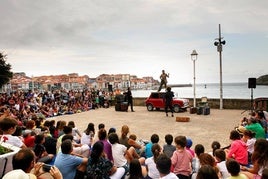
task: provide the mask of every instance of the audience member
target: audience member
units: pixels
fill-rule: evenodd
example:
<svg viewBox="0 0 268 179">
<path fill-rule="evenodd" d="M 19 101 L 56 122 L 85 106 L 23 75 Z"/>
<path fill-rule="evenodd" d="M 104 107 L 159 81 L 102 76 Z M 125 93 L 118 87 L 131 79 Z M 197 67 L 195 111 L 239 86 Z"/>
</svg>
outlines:
<svg viewBox="0 0 268 179">
<path fill-rule="evenodd" d="M 98 141 L 93 145 L 91 154 L 89 160 L 88 158 L 87 171 L 87 178 L 90 179 L 94 178 L 111 179 L 119 179 L 123 177 L 125 173 L 125 169 L 122 167 L 118 167 L 114 166 L 112 162 L 108 159 L 106 157 L 104 153 L 104 146 L 102 142 L 100 141 Z"/>
<path fill-rule="evenodd" d="M 126 177 L 126 179 L 144 179 L 146 177 L 147 173 L 146 168 L 142 166 L 141 165 L 138 159 L 134 159 L 130 162 L 129 167 L 129 173 Z"/>
<path fill-rule="evenodd" d="M 195 147 L 195 156 L 192 161 L 192 174 L 191 178 L 194 179 L 196 178 L 198 170 L 199 170 L 201 164 L 200 163 L 200 159 L 199 161 L 200 154 L 201 154 L 205 152 L 205 149 L 203 145 L 201 144 L 197 144 Z"/>
<path fill-rule="evenodd" d="M 237 161 L 238 161 L 240 165 L 242 165 L 246 166 L 248 163 L 248 156 L 246 143 L 242 140 L 241 141 L 240 135 L 236 130 L 232 130 L 230 133 L 230 137 L 229 138 L 232 142 L 231 141 L 231 145 L 229 149 L 225 149 L 226 154 L 226 158 L 229 159 L 229 158 L 233 158 Z"/>
<path fill-rule="evenodd" d="M 145 161 L 145 165 L 147 169 L 148 173 L 148 176 L 151 178 L 159 178 L 160 176 L 158 169 L 156 167 L 156 161 L 158 157 L 161 153 L 161 149 L 162 150 L 159 144 L 155 143 L 154 145 L 153 143 L 152 150 L 153 156 L 149 158 L 148 157 Z"/>
<path fill-rule="evenodd" d="M 187 150 L 191 153 L 194 158 L 195 155 L 194 150 L 191 149 L 192 145 L 192 140 L 191 139 L 187 137 L 186 139 L 187 141 L 186 146 L 186 150 Z"/>
<path fill-rule="evenodd" d="M 192 174 L 191 165 L 193 157 L 186 149 L 186 145 L 187 141 L 185 136 L 178 136 L 175 138 L 176 150 L 171 158 L 172 164 L 174 168 L 174 170 L 173 172 L 181 179 L 189 179 L 191 172 Z"/>
<path fill-rule="evenodd" d="M 216 172 L 212 166 L 210 165 L 203 165 L 198 171 L 196 179 L 219 179 L 219 178 Z"/>
<path fill-rule="evenodd" d="M 145 158 L 148 158 L 153 156 L 152 150 L 151 149 L 153 145 L 154 144 L 159 142 L 159 138 L 158 134 L 152 134 L 151 137 L 151 141 L 145 145 Z"/>
<path fill-rule="evenodd" d="M 257 139 L 254 146 L 254 151 L 252 155 L 252 161 L 253 167 L 249 168 L 244 166 L 242 166 L 243 173 L 250 179 L 261 178 L 264 169 L 267 168 L 268 168 L 268 141 L 264 139 Z"/>
<path fill-rule="evenodd" d="M 84 132 L 82 133 L 81 140 L 81 144 L 85 144 L 89 146 L 90 148 L 93 145 L 94 141 L 93 141 L 95 133 L 95 128 L 93 123 L 88 123 L 88 125 Z"/>
<path fill-rule="evenodd" d="M 226 162 L 226 167 L 231 176 L 230 176 L 226 179 L 248 179 L 247 176 L 241 173 L 240 172 L 240 167 L 239 163 L 235 160 L 231 158 L 232 159 L 228 159 Z"/>
<path fill-rule="evenodd" d="M 170 158 L 164 154 L 160 154 L 156 161 L 156 166 L 160 174 L 160 179 L 178 179 L 178 178 L 175 174 L 170 171 L 170 170 L 172 163 Z"/>
<path fill-rule="evenodd" d="M 89 159 L 85 157 L 83 158 L 79 156 L 74 155 L 73 150 L 72 140 L 66 140 L 62 142 L 61 147 L 61 152 L 58 153 L 55 160 L 55 166 L 58 167 L 61 172 L 64 179 L 72 179 L 76 178 L 79 179 L 83 178 L 86 170 L 88 160 Z"/>
<path fill-rule="evenodd" d="M 36 157 L 36 162 L 40 162 L 47 163 L 51 162 L 54 156 L 53 154 L 48 154 L 44 145 L 45 141 L 45 137 L 43 133 L 36 135 L 35 138 L 35 145 L 33 149 L 34 152 Z"/>
<path fill-rule="evenodd" d="M 3 134 L 1 137 L 0 143 L 1 142 L 5 142 L 12 145 L 22 148 L 26 148 L 27 147 L 23 142 L 20 137 L 11 135 L 15 132 L 18 125 L 18 123 L 16 119 L 9 117 L 4 117 L 4 118 L 0 120 L 0 129 L 2 130 Z"/>
<path fill-rule="evenodd" d="M 228 171 L 227 172 L 226 163 L 226 154 L 224 150 L 222 149 L 217 149 L 215 152 L 215 157 L 217 165 L 217 166 L 219 169 L 220 173 L 222 177 L 222 179 L 227 179 L 230 175 Z"/>
<path fill-rule="evenodd" d="M 103 143 L 104 147 L 104 151 L 107 156 L 108 159 L 113 162 L 112 149 L 112 147 L 107 138 L 107 133 L 105 129 L 103 128 L 102 128 L 98 131 L 98 135 L 99 141 L 101 141 Z"/>
<path fill-rule="evenodd" d="M 173 153 L 176 149 L 175 145 L 172 145 L 173 140 L 173 136 L 170 134 L 166 134 L 165 136 L 165 140 L 166 144 L 164 144 L 163 149 L 163 153 L 165 154 L 170 158 L 172 157 Z"/>
</svg>

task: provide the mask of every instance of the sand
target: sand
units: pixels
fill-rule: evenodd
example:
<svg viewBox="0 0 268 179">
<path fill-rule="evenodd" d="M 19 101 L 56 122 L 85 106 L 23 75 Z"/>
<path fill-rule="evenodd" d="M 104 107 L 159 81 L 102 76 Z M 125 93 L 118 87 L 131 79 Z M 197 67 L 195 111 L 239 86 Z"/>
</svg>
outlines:
<svg viewBox="0 0 268 179">
<path fill-rule="evenodd" d="M 158 134 L 160 138 L 159 144 L 163 145 L 165 142 L 163 137 L 167 134 L 172 134 L 173 136 L 184 135 L 191 138 L 193 142 L 192 149 L 197 144 L 204 144 L 206 153 L 207 152 L 211 151 L 211 143 L 215 140 L 219 141 L 222 147 L 229 145 L 230 141 L 229 136 L 230 131 L 235 127 L 238 126 L 240 121 L 243 117 L 248 115 L 248 110 L 242 114 L 243 110 L 227 110 L 211 109 L 210 115 L 204 115 L 190 114 L 189 111 L 179 113 L 175 113 L 173 118 L 170 113 L 168 118 L 163 111 L 147 111 L 146 106 L 134 106 L 135 112 L 117 112 L 113 106 L 107 109 L 103 108 L 98 109 L 71 115 L 67 115 L 50 118 L 48 120 L 54 119 L 55 120 L 63 120 L 67 121 L 73 120 L 80 132 L 84 131 L 89 123 L 91 122 L 95 124 L 95 129 L 97 132 L 99 123 L 104 123 L 107 131 L 108 131 L 110 127 L 115 127 L 120 136 L 121 126 L 125 124 L 129 126 L 130 130 L 130 134 L 136 134 L 138 139 L 150 140 L 151 134 Z M 190 117 L 190 122 L 176 122 L 176 116 L 181 116 Z"/>
</svg>

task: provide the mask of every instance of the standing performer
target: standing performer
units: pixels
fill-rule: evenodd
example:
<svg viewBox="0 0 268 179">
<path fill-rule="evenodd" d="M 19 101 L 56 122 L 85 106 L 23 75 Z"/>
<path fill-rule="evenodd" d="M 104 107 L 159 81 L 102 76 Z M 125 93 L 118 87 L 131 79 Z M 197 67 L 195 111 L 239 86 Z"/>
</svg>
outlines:
<svg viewBox="0 0 268 179">
<path fill-rule="evenodd" d="M 164 97 L 165 107 L 166 116 L 168 116 L 168 108 L 169 108 L 172 114 L 172 118 L 174 116 L 173 113 L 173 107 L 172 103 L 173 101 L 174 93 L 172 92 L 170 87 L 167 87 L 167 89 L 166 93 Z"/>
<path fill-rule="evenodd" d="M 131 108 L 131 111 L 134 112 L 133 107 L 133 100 L 132 93 L 130 89 L 130 87 L 128 87 L 128 89 L 126 93 L 128 103 L 128 107 L 130 104 Z"/>
<path fill-rule="evenodd" d="M 161 91 L 163 84 L 166 89 L 167 85 L 167 77 L 169 77 L 169 74 L 166 74 L 164 69 L 163 71 L 162 69 L 162 74 L 160 76 L 160 81 L 161 79 L 160 85 L 158 91 L 158 92 Z"/>
</svg>

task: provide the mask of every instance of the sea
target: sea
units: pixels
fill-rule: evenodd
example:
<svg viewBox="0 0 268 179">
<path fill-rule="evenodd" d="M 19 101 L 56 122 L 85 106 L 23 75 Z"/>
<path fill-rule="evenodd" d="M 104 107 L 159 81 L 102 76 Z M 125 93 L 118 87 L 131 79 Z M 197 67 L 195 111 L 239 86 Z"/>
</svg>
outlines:
<svg viewBox="0 0 268 179">
<path fill-rule="evenodd" d="M 223 93 L 223 99 L 251 99 L 252 96 L 253 98 L 254 99 L 260 97 L 267 97 L 268 99 L 268 85 L 256 85 L 256 88 L 248 88 L 248 83 L 244 82 L 240 82 L 242 83 L 223 83 L 222 87 Z M 196 84 L 196 98 L 207 97 L 207 98 L 220 99 L 220 84 L 218 83 L 210 83 L 206 84 Z M 175 96 L 179 98 L 193 98 L 194 96 L 194 88 L 193 86 L 191 87 L 173 87 L 172 90 L 173 91 Z M 132 93 L 133 97 L 148 97 L 150 93 L 155 91 L 157 90 L 132 90 Z M 165 91 L 163 88 L 161 91 Z"/>
</svg>

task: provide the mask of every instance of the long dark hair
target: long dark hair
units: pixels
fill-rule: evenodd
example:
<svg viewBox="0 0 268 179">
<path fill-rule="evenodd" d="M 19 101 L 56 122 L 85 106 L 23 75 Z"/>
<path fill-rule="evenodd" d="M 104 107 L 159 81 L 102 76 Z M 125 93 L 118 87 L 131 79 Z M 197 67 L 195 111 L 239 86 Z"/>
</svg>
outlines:
<svg viewBox="0 0 268 179">
<path fill-rule="evenodd" d="M 85 135 L 89 135 L 91 131 L 95 134 L 95 130 L 94 125 L 93 123 L 89 123 L 86 130 L 84 132 L 87 134 Z"/>
<path fill-rule="evenodd" d="M 257 139 L 254 145 L 254 151 L 252 155 L 252 162 L 254 163 L 256 160 L 260 166 L 264 166 L 268 164 L 268 141 L 265 139 Z"/>
<path fill-rule="evenodd" d="M 139 179 L 143 178 L 141 165 L 138 159 L 134 159 L 130 162 L 129 167 L 129 179 Z"/>
<path fill-rule="evenodd" d="M 101 141 L 97 141 L 93 146 L 90 157 L 91 157 L 92 161 L 93 164 L 98 163 L 99 159 L 102 155 L 104 149 L 104 145 Z"/>
</svg>

